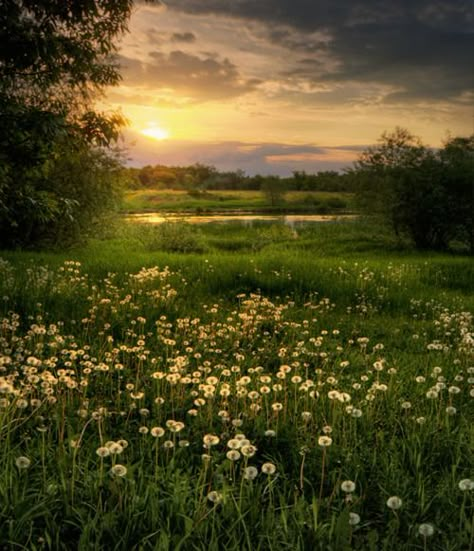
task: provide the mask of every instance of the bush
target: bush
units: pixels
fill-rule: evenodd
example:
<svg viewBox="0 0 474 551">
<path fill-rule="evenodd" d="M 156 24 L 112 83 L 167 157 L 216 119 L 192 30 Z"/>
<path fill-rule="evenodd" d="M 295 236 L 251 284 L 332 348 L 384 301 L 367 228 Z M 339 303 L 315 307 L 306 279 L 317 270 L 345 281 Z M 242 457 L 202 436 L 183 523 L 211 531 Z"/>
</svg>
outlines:
<svg viewBox="0 0 474 551">
<path fill-rule="evenodd" d="M 203 242 L 202 233 L 196 227 L 184 222 L 166 222 L 152 228 L 149 240 L 146 244 L 147 248 L 151 251 L 181 252 L 182 253 L 203 252 L 205 248 Z"/>
</svg>

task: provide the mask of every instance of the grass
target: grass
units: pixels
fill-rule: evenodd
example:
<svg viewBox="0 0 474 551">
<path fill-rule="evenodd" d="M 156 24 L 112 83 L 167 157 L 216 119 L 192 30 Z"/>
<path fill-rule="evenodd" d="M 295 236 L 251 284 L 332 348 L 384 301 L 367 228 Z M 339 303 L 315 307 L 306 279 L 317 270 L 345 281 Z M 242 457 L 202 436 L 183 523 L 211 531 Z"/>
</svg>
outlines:
<svg viewBox="0 0 474 551">
<path fill-rule="evenodd" d="M 474 384 L 473 259 L 459 255 L 421 254 L 362 221 L 301 227 L 216 225 L 165 227 L 122 226 L 115 235 L 66 252 L 3 252 L 0 264 L 0 440 L 0 540 L 5 549 L 96 549 L 267 550 L 271 549 L 448 550 L 473 549 L 474 482 L 473 445 Z"/>
<path fill-rule="evenodd" d="M 269 203 L 263 192 L 246 190 L 197 192 L 192 191 L 143 189 L 139 190 L 127 191 L 125 195 L 122 210 L 131 213 L 151 211 L 161 211 L 166 212 L 187 211 L 208 212 L 245 211 L 261 212 L 270 211 L 307 211 L 324 213 L 328 212 L 349 211 L 353 209 L 354 204 L 353 194 L 340 192 L 301 192 L 297 191 L 285 193 L 284 200 L 281 204 L 273 206 Z"/>
</svg>

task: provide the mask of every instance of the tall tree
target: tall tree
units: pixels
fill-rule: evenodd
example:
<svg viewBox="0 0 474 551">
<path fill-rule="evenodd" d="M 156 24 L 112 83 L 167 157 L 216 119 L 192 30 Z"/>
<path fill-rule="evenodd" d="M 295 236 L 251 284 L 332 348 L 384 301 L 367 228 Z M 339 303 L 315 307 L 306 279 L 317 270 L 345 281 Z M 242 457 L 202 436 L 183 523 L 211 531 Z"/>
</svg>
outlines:
<svg viewBox="0 0 474 551">
<path fill-rule="evenodd" d="M 434 151 L 422 144 L 420 140 L 405 129 L 398 128 L 393 132 L 383 134 L 376 146 L 368 148 L 360 156 L 352 172 L 358 181 L 358 195 L 361 206 L 369 213 L 379 215 L 390 223 L 397 235 L 407 234 L 419 249 L 445 249 L 454 238 L 472 244 L 472 224 L 473 208 L 472 190 L 474 170 L 472 138 L 456 138 L 448 142 L 444 148 L 439 151 Z"/>
<path fill-rule="evenodd" d="M 120 115 L 100 113 L 93 109 L 93 100 L 108 86 L 116 85 L 120 80 L 119 68 L 113 57 L 117 46 L 117 39 L 126 31 L 133 4 L 132 0 L 3 0 L 0 15 L 0 242 L 2 246 L 23 245 L 41 233 L 45 225 L 51 226 L 67 218 L 73 224 L 80 219 L 76 214 L 87 206 L 81 200 L 81 194 L 51 184 L 56 162 L 66 155 L 84 160 L 94 148 L 108 147 L 117 139 L 123 119 Z"/>
</svg>

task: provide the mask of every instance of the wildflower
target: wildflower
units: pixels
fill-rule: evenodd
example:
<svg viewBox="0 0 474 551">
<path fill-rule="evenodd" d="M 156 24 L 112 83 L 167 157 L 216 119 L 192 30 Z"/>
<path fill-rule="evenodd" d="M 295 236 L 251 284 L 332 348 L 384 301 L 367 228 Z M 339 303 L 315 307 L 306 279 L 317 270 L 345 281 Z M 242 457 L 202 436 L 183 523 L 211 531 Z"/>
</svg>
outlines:
<svg viewBox="0 0 474 551">
<path fill-rule="evenodd" d="M 174 442 L 170 440 L 167 440 L 163 442 L 163 447 L 166 449 L 170 449 L 174 448 Z"/>
<path fill-rule="evenodd" d="M 160 438 L 161 437 L 165 434 L 165 430 L 161 427 L 152 427 L 150 431 L 151 435 L 156 438 Z"/>
<path fill-rule="evenodd" d="M 360 519 L 361 521 L 359 514 L 358 514 L 354 512 L 350 512 L 349 515 L 349 524 L 352 526 L 354 526 L 360 523 Z"/>
<path fill-rule="evenodd" d="M 111 455 L 119 454 L 123 452 L 123 448 L 122 445 L 117 442 L 112 442 L 108 447 L 109 450 Z"/>
<path fill-rule="evenodd" d="M 19 456 L 15 461 L 15 463 L 18 469 L 20 469 L 20 470 L 29 468 L 31 464 L 31 460 L 28 457 L 24 456 Z"/>
<path fill-rule="evenodd" d="M 448 406 L 447 408 L 446 406 L 446 413 L 451 416 L 456 414 L 457 410 L 456 408 L 452 406 Z"/>
<path fill-rule="evenodd" d="M 246 457 L 253 457 L 255 454 L 257 450 L 258 449 L 254 446 L 250 444 L 246 444 L 248 445 L 243 445 L 241 449 L 242 454 Z"/>
<path fill-rule="evenodd" d="M 104 446 L 100 446 L 96 451 L 96 453 L 99 457 L 103 458 L 106 457 L 110 455 L 110 451 L 108 447 Z"/>
<path fill-rule="evenodd" d="M 218 504 L 222 501 L 222 494 L 216 491 L 210 491 L 207 495 L 207 499 L 213 503 L 217 505 Z"/>
<path fill-rule="evenodd" d="M 219 443 L 220 439 L 218 436 L 211 434 L 205 434 L 203 438 L 204 447 L 209 448 Z"/>
<path fill-rule="evenodd" d="M 244 469 L 244 479 L 249 480 L 253 480 L 257 477 L 258 473 L 258 471 L 256 467 L 252 466 L 249 466 Z"/>
<path fill-rule="evenodd" d="M 355 488 L 356 487 L 354 482 L 350 480 L 346 480 L 341 483 L 341 490 L 347 493 L 351 493 L 354 492 Z"/>
<path fill-rule="evenodd" d="M 402 501 L 400 497 L 396 496 L 393 496 L 389 497 L 386 503 L 387 507 L 388 507 L 393 510 L 397 510 L 401 508 L 402 504 Z"/>
<path fill-rule="evenodd" d="M 329 447 L 332 443 L 332 438 L 328 436 L 320 436 L 318 440 L 318 442 L 319 446 L 324 447 L 322 448 Z"/>
<path fill-rule="evenodd" d="M 267 429 L 264 434 L 267 437 L 275 437 L 277 432 L 271 429 Z"/>
<path fill-rule="evenodd" d="M 233 461 L 237 461 L 239 458 L 240 460 L 241 455 L 239 451 L 235 449 L 231 449 L 226 453 L 226 457 L 230 460 Z"/>
<path fill-rule="evenodd" d="M 127 473 L 127 468 L 123 465 L 119 464 L 115 464 L 110 470 L 110 473 L 114 476 L 120 477 L 124 477 Z"/>
<path fill-rule="evenodd" d="M 474 480 L 468 479 L 462 479 L 458 484 L 458 486 L 461 491 L 465 491 L 474 490 Z"/>
<path fill-rule="evenodd" d="M 273 475 L 276 471 L 276 467 L 273 463 L 269 462 L 265 462 L 261 467 L 262 474 L 263 473 L 269 475 Z"/>
<path fill-rule="evenodd" d="M 434 533 L 434 528 L 432 524 L 427 523 L 423 523 L 422 525 L 421 523 L 418 529 L 418 533 L 424 537 L 429 537 L 433 535 Z"/>
</svg>

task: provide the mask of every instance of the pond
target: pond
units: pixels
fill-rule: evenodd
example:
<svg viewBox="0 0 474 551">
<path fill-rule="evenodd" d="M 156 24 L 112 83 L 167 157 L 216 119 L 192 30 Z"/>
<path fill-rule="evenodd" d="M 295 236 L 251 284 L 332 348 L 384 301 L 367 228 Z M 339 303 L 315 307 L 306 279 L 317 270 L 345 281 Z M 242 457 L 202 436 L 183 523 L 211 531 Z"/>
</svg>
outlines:
<svg viewBox="0 0 474 551">
<path fill-rule="evenodd" d="M 283 215 L 271 214 L 241 214 L 243 213 L 211 214 L 201 215 L 173 213 L 148 212 L 146 213 L 130 214 L 126 216 L 126 220 L 138 223 L 159 224 L 167 222 L 183 222 L 191 224 L 222 223 L 240 223 L 246 226 L 251 226 L 255 223 L 268 222 L 275 222 L 284 224 L 290 226 L 312 223 L 336 222 L 357 219 L 358 215 L 352 215 L 348 214 L 344 215 L 334 214 L 330 215 L 312 214 L 287 214 Z"/>
</svg>

